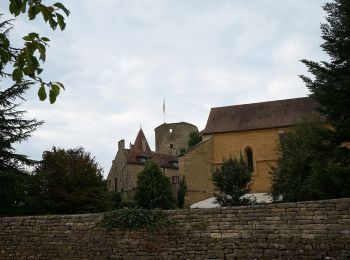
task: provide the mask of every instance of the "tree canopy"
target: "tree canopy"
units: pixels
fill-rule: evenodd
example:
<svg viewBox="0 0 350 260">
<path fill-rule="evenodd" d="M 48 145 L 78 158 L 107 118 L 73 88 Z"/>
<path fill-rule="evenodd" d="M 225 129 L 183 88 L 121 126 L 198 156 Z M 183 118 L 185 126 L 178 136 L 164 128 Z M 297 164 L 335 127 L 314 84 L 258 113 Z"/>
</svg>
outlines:
<svg viewBox="0 0 350 260">
<path fill-rule="evenodd" d="M 246 205 L 250 203 L 250 201 L 241 197 L 246 194 L 250 191 L 249 185 L 251 181 L 251 177 L 252 173 L 250 167 L 244 162 L 242 158 L 238 160 L 235 158 L 229 158 L 228 160 L 224 160 L 221 166 L 217 168 L 212 171 L 212 180 L 215 187 L 215 191 L 214 195 L 217 203 L 221 206 L 229 206 Z"/>
<path fill-rule="evenodd" d="M 321 24 L 322 38 L 324 41 L 321 46 L 324 52 L 329 55 L 330 61 L 325 61 L 317 62 L 304 59 L 303 62 L 314 77 L 313 79 L 306 76 L 300 76 L 304 81 L 311 92 L 311 96 L 319 102 L 323 107 L 323 111 L 331 124 L 335 129 L 335 136 L 338 142 L 350 142 L 350 1 L 346 0 L 334 0 L 333 2 L 324 4 L 323 8 L 328 14 L 326 23 Z"/>
<path fill-rule="evenodd" d="M 190 133 L 188 143 L 188 148 L 190 148 L 194 146 L 202 141 L 202 137 L 200 133 L 197 131 L 198 132 L 194 132 Z"/>
<path fill-rule="evenodd" d="M 167 209 L 171 209 L 175 207 L 176 203 L 172 190 L 171 183 L 168 177 L 163 174 L 158 164 L 151 160 L 146 162 L 144 170 L 139 173 L 137 182 L 137 186 L 135 192 L 135 200 L 138 205 L 139 206 L 146 209 L 152 209 L 156 208 Z"/>
<path fill-rule="evenodd" d="M 24 119 L 25 111 L 19 110 L 19 106 L 18 99 L 22 98 L 23 94 L 30 86 L 30 82 L 23 82 L 20 84 L 16 84 L 4 91 L 0 91 L 0 215 L 14 215 L 21 214 L 23 208 L 22 206 L 25 200 L 25 186 L 28 175 L 26 171 L 29 166 L 33 166 L 35 162 L 26 156 L 17 152 L 13 146 L 26 140 L 27 140 L 33 131 L 43 123 L 34 119 Z"/>
<path fill-rule="evenodd" d="M 102 170 L 93 157 L 81 147 L 79 148 L 65 150 L 60 148 L 53 147 L 51 151 L 45 151 L 42 157 L 42 161 L 36 169 L 29 186 L 29 190 L 28 207 L 36 214 L 61 214 L 82 213 L 99 212 L 107 210 L 110 206 L 111 199 L 105 182 L 102 175 Z"/>
<path fill-rule="evenodd" d="M 336 198 L 350 196 L 350 150 L 344 147 L 340 147 L 329 140 L 333 132 L 318 123 L 310 122 L 303 122 L 295 127 L 294 131 L 286 133 L 280 138 L 280 144 L 278 149 L 280 156 L 276 166 L 272 168 L 272 195 L 275 200 L 292 201 L 297 201 Z"/>
</svg>

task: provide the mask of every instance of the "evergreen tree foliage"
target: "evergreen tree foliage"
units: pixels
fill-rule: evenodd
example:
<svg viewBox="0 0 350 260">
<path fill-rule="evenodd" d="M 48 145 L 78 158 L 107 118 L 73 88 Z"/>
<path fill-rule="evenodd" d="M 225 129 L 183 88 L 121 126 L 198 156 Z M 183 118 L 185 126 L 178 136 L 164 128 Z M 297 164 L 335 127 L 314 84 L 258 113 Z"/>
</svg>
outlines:
<svg viewBox="0 0 350 260">
<path fill-rule="evenodd" d="M 185 176 L 182 177 L 179 183 L 179 185 L 177 195 L 177 202 L 178 208 L 183 208 L 185 203 L 185 196 L 187 191 L 187 187 L 186 183 Z"/>
<path fill-rule="evenodd" d="M 324 41 L 321 47 L 330 56 L 330 61 L 317 62 L 306 60 L 302 60 L 314 77 L 314 79 L 305 76 L 301 76 L 312 94 L 311 96 L 319 102 L 323 106 L 325 115 L 327 115 L 330 123 L 335 129 L 336 138 L 339 143 L 346 141 L 350 141 L 350 0 L 334 0 L 333 2 L 325 4 L 323 8 L 327 13 L 327 23 L 321 24 L 322 36 Z"/>
<path fill-rule="evenodd" d="M 146 162 L 144 170 L 139 173 L 137 182 L 137 186 L 135 192 L 135 200 L 138 205 L 139 206 L 146 209 L 155 209 L 153 208 L 170 209 L 175 208 L 176 202 L 172 190 L 171 183 L 168 177 L 163 174 L 158 164 L 150 160 Z"/>
<path fill-rule="evenodd" d="M 28 174 L 26 172 L 26 168 L 35 164 L 35 161 L 31 160 L 25 155 L 16 152 L 14 145 L 27 140 L 35 129 L 43 123 L 34 119 L 25 119 L 24 117 L 25 111 L 19 110 L 19 104 L 17 99 L 22 98 L 23 94 L 29 87 L 31 83 L 25 82 L 21 82 L 20 84 L 16 84 L 2 92 L 2 86 L 0 86 L 0 215 L 4 216 L 17 215 L 22 213 L 24 209 L 24 205 L 26 194 L 26 182 L 28 178 Z"/>
<path fill-rule="evenodd" d="M 317 123 L 305 122 L 296 126 L 294 131 L 286 133 L 280 138 L 280 144 L 278 149 L 280 156 L 276 166 L 272 168 L 272 190 L 271 192 L 274 200 L 291 201 L 299 201 L 336 198 L 350 196 L 350 150 L 345 147 L 340 147 L 332 142 L 330 137 L 334 132 Z"/>
<path fill-rule="evenodd" d="M 215 191 L 214 195 L 217 203 L 221 206 L 229 206 L 246 205 L 251 202 L 247 199 L 241 197 L 246 194 L 250 191 L 249 185 L 251 181 L 251 177 L 252 173 L 251 170 L 241 157 L 238 161 L 236 158 L 229 158 L 228 160 L 224 160 L 222 165 L 218 168 L 212 171 L 212 180 L 215 187 Z"/>
<path fill-rule="evenodd" d="M 188 148 L 190 148 L 194 146 L 202 141 L 202 137 L 199 132 L 192 132 L 191 134 L 190 132 L 188 144 Z"/>
<path fill-rule="evenodd" d="M 91 155 L 82 148 L 78 148 L 65 150 L 60 148 L 53 147 L 51 151 L 45 151 L 43 154 L 41 164 L 36 168 L 34 176 L 32 176 L 29 188 L 28 208 L 30 209 L 32 214 L 67 214 L 80 213 L 101 212 L 109 209 L 111 200 L 111 196 L 107 190 L 106 182 L 103 179 L 102 170 Z"/>
</svg>

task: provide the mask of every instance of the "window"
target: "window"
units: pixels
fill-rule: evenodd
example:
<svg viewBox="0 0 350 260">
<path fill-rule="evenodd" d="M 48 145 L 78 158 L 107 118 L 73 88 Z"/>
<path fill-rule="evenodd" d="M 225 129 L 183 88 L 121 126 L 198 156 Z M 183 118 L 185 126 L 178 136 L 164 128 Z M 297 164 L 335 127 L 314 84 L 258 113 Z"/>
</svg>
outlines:
<svg viewBox="0 0 350 260">
<path fill-rule="evenodd" d="M 172 128 L 170 128 L 169 131 L 169 133 L 172 133 Z"/>
<path fill-rule="evenodd" d="M 148 159 L 147 157 L 143 156 L 138 156 L 137 158 L 137 162 L 141 163 L 145 163 Z"/>
<path fill-rule="evenodd" d="M 171 177 L 172 181 L 172 184 L 177 184 L 179 181 L 179 176 L 173 176 Z"/>
<path fill-rule="evenodd" d="M 178 161 L 170 161 L 169 164 L 174 167 L 178 167 Z"/>
<path fill-rule="evenodd" d="M 246 161 L 248 166 L 253 170 L 253 152 L 251 147 L 247 147 L 245 150 Z"/>
<path fill-rule="evenodd" d="M 171 143 L 170 146 L 171 149 L 175 146 Z"/>
</svg>

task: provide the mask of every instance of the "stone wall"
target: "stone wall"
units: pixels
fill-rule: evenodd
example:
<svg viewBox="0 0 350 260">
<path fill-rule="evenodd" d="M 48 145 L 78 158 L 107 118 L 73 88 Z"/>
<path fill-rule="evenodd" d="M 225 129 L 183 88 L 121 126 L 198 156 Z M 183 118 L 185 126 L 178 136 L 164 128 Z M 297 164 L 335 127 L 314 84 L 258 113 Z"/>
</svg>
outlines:
<svg viewBox="0 0 350 260">
<path fill-rule="evenodd" d="M 191 124 L 184 122 L 180 122 L 178 123 L 171 123 L 167 124 L 165 123 L 155 128 L 155 148 L 156 146 L 155 152 L 163 154 L 174 155 L 176 156 L 180 154 L 180 149 L 188 147 L 188 142 L 190 133 L 194 132 L 198 132 L 198 128 Z"/>
<path fill-rule="evenodd" d="M 350 259 L 350 199 L 339 199 L 335 200 L 242 207 L 219 209 L 206 209 L 169 211 L 165 212 L 169 217 L 177 220 L 179 227 L 168 231 L 156 232 L 116 230 L 107 230 L 100 225 L 102 214 L 86 215 L 21 217 L 7 218 L 0 218 L 0 259 L 146 259 L 275 259 Z"/>
</svg>

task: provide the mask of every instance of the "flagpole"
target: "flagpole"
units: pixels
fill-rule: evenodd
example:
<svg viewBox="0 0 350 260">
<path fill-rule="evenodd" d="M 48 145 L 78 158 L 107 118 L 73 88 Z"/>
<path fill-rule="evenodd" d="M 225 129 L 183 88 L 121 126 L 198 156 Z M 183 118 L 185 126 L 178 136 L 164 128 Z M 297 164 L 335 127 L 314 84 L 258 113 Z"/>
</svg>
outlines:
<svg viewBox="0 0 350 260">
<path fill-rule="evenodd" d="M 163 110 L 164 124 L 166 122 L 165 117 L 165 98 L 163 98 Z"/>
</svg>

